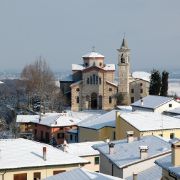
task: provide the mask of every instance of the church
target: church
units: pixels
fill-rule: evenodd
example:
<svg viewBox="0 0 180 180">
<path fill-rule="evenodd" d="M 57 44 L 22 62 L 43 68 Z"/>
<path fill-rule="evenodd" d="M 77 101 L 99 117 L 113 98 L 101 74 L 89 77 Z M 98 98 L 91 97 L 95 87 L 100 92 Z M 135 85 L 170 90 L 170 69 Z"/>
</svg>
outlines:
<svg viewBox="0 0 180 180">
<path fill-rule="evenodd" d="M 63 93 L 70 92 L 71 97 L 69 97 L 71 100 L 71 111 L 94 110 L 98 110 L 102 109 L 105 110 L 109 110 L 114 109 L 117 105 L 118 97 L 120 97 L 120 104 L 124 105 L 128 105 L 139 99 L 148 95 L 150 74 L 145 72 L 136 72 L 132 74 L 130 72 L 130 50 L 128 47 L 127 42 L 124 37 L 121 46 L 118 50 L 117 48 L 118 56 L 118 62 L 117 66 L 118 70 L 118 76 L 116 79 L 115 74 L 116 68 L 115 64 L 105 64 L 105 56 L 97 52 L 93 51 L 87 54 L 82 56 L 83 64 L 72 64 L 72 74 L 70 80 L 61 80 L 60 83 L 61 89 L 63 89 Z"/>
</svg>

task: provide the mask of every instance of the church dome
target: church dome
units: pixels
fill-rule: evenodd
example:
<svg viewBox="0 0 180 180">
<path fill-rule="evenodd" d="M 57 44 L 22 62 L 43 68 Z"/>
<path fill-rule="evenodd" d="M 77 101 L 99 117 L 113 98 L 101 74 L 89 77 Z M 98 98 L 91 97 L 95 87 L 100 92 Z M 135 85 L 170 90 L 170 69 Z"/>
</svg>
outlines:
<svg viewBox="0 0 180 180">
<path fill-rule="evenodd" d="M 99 58 L 103 58 L 105 57 L 101 54 L 97 52 L 91 52 L 85 55 L 81 57 L 84 58 L 97 58 L 95 57 Z"/>
</svg>

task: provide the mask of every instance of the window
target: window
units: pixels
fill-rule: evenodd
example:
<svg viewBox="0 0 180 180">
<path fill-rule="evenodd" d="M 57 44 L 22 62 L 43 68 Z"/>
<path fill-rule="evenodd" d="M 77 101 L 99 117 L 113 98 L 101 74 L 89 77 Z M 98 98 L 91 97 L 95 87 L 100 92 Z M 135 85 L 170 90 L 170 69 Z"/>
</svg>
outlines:
<svg viewBox="0 0 180 180">
<path fill-rule="evenodd" d="M 99 66 L 102 66 L 102 63 L 100 61 Z"/>
<path fill-rule="evenodd" d="M 112 91 L 112 88 L 109 88 L 109 91 Z"/>
<path fill-rule="evenodd" d="M 95 84 L 95 74 L 93 74 L 93 84 Z"/>
<path fill-rule="evenodd" d="M 58 133 L 57 136 L 58 139 L 60 139 L 64 138 L 64 133 Z"/>
<path fill-rule="evenodd" d="M 41 142 L 43 139 L 43 135 L 44 137 L 43 132 L 43 131 L 41 131 Z"/>
<path fill-rule="evenodd" d="M 76 101 L 76 103 L 79 103 L 79 96 L 77 96 Z"/>
<path fill-rule="evenodd" d="M 73 135 L 71 133 L 70 138 L 71 142 L 73 139 Z"/>
<path fill-rule="evenodd" d="M 34 175 L 34 180 L 40 180 L 41 178 L 41 173 L 39 172 L 35 172 Z"/>
<path fill-rule="evenodd" d="M 131 97 L 131 103 L 134 103 L 134 97 Z"/>
<path fill-rule="evenodd" d="M 92 75 L 90 78 L 90 84 L 92 84 Z"/>
<path fill-rule="evenodd" d="M 20 174 L 14 174 L 14 180 L 27 180 L 27 173 L 22 173 Z"/>
<path fill-rule="evenodd" d="M 96 84 L 98 84 L 98 76 L 96 76 Z"/>
<path fill-rule="evenodd" d="M 170 133 L 170 139 L 174 139 L 175 137 L 175 133 Z"/>
<path fill-rule="evenodd" d="M 87 78 L 87 84 L 89 84 L 89 78 Z"/>
<path fill-rule="evenodd" d="M 172 107 L 172 104 L 169 104 L 169 107 Z"/>
<path fill-rule="evenodd" d="M 131 93 L 134 93 L 134 89 L 131 89 Z"/>
<path fill-rule="evenodd" d="M 81 90 L 78 88 L 75 90 L 78 92 Z"/>
<path fill-rule="evenodd" d="M 140 86 L 143 86 L 143 83 L 140 83 Z"/>
<path fill-rule="evenodd" d="M 140 89 L 140 93 L 143 93 L 143 89 Z"/>
<path fill-rule="evenodd" d="M 109 100 L 109 104 L 113 103 L 112 102 L 112 97 L 110 95 Z"/>
<path fill-rule="evenodd" d="M 58 171 L 53 171 L 53 175 L 54 175 L 65 172 L 65 170 L 56 170 Z"/>
<path fill-rule="evenodd" d="M 99 164 L 100 160 L 99 162 L 99 157 L 95 157 L 94 160 L 94 164 Z"/>
<path fill-rule="evenodd" d="M 85 63 L 86 68 L 88 65 L 88 63 Z"/>
<path fill-rule="evenodd" d="M 101 77 L 99 77 L 99 84 L 101 84 Z"/>
<path fill-rule="evenodd" d="M 162 137 L 164 135 L 160 134 L 158 135 Z"/>
</svg>

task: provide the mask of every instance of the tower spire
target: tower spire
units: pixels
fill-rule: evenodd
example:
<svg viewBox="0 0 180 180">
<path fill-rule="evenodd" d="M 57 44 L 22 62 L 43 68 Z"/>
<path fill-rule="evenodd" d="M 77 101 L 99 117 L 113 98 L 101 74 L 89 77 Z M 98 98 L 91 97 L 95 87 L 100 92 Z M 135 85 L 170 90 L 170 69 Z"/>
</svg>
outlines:
<svg viewBox="0 0 180 180">
<path fill-rule="evenodd" d="M 121 48 L 125 48 L 128 49 L 128 46 L 127 41 L 125 37 L 125 32 L 124 34 L 122 43 Z"/>
</svg>

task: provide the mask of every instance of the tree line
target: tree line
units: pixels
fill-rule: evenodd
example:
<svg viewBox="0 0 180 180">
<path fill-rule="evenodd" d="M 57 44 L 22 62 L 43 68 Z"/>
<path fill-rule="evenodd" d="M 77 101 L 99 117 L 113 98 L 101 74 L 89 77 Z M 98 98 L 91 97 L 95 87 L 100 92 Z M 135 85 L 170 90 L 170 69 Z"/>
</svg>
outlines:
<svg viewBox="0 0 180 180">
<path fill-rule="evenodd" d="M 166 71 L 164 70 L 161 74 L 159 70 L 154 69 L 153 71 L 152 69 L 150 81 L 149 94 L 152 95 L 168 96 L 168 83 L 169 73 Z"/>
</svg>

